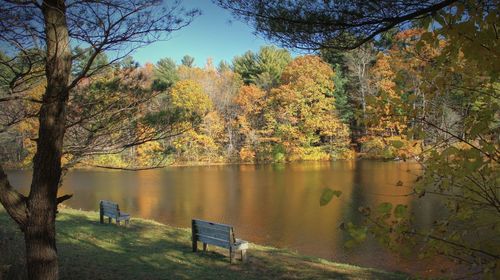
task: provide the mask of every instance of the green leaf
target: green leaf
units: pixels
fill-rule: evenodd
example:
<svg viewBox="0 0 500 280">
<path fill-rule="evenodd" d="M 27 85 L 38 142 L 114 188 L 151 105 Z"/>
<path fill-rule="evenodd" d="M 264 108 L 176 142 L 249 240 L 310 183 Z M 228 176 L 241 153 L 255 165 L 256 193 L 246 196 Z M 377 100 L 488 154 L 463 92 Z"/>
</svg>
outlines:
<svg viewBox="0 0 500 280">
<path fill-rule="evenodd" d="M 368 229 L 367 227 L 359 226 L 355 225 L 350 222 L 347 225 L 347 231 L 352 238 L 353 241 L 357 243 L 364 242 L 367 236 Z"/>
<path fill-rule="evenodd" d="M 325 188 L 322 193 L 320 200 L 320 206 L 324 206 L 328 204 L 335 195 L 338 199 L 342 193 L 342 192 L 337 190 L 333 190 L 329 188 Z"/>
<path fill-rule="evenodd" d="M 377 208 L 377 212 L 384 215 L 390 214 L 391 211 L 393 206 L 391 203 L 385 202 L 380 204 L 379 205 Z"/>
<path fill-rule="evenodd" d="M 407 214 L 407 212 L 408 206 L 406 205 L 398 204 L 394 210 L 394 214 L 396 218 L 401 219 L 399 218 L 404 218 Z"/>
<path fill-rule="evenodd" d="M 395 141 L 391 141 L 391 145 L 396 148 L 399 149 L 403 147 L 404 146 L 404 142 L 397 140 L 393 140 Z"/>
</svg>

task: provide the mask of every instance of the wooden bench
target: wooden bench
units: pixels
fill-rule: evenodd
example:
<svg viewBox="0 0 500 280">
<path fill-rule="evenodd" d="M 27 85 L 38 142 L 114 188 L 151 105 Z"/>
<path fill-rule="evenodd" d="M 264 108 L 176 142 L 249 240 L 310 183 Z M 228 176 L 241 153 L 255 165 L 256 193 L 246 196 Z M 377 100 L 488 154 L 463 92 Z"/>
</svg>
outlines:
<svg viewBox="0 0 500 280">
<path fill-rule="evenodd" d="M 100 223 L 104 223 L 104 216 L 108 216 L 108 223 L 111 223 L 113 217 L 115 219 L 117 224 L 120 225 L 120 222 L 124 220 L 126 226 L 129 224 L 130 216 L 129 214 L 121 212 L 117 203 L 111 202 L 112 201 L 101 200 L 100 203 Z"/>
<path fill-rule="evenodd" d="M 230 263 L 233 263 L 235 252 L 240 251 L 242 261 L 245 262 L 247 258 L 246 251 L 248 248 L 248 242 L 234 237 L 234 231 L 232 226 L 228 225 L 215 223 L 196 219 L 192 219 L 192 246 L 193 252 L 197 252 L 198 241 L 203 242 L 203 251 L 207 251 L 207 244 L 215 245 L 216 246 L 229 249 Z"/>
</svg>

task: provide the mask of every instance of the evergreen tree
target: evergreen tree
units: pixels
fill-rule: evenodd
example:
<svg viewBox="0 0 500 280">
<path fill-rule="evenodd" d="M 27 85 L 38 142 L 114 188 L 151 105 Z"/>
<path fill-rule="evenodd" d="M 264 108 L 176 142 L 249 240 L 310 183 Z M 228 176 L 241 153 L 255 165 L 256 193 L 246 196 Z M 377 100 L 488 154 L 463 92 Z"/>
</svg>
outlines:
<svg viewBox="0 0 500 280">
<path fill-rule="evenodd" d="M 170 58 L 164 58 L 159 60 L 154 70 L 155 78 L 156 78 L 152 87 L 157 90 L 164 90 L 172 87 L 175 82 L 179 79 L 177 71 L 177 67 L 175 61 Z"/>
<path fill-rule="evenodd" d="M 187 55 L 186 55 L 182 58 L 181 63 L 181 64 L 185 66 L 190 68 L 194 66 L 194 62 L 195 58 L 191 56 Z"/>
</svg>

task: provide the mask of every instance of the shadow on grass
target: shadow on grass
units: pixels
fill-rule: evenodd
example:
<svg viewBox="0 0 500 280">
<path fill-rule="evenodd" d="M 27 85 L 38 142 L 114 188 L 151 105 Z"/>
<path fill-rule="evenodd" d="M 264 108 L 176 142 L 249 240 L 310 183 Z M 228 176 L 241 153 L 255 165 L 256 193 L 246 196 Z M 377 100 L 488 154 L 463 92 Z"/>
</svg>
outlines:
<svg viewBox="0 0 500 280">
<path fill-rule="evenodd" d="M 98 214 L 90 212 L 81 212 L 74 210 L 64 210 L 57 218 L 57 237 L 61 279 L 389 279 L 396 275 L 373 270 L 325 264 L 320 261 L 302 258 L 288 251 L 261 247 L 249 249 L 249 262 L 230 265 L 227 250 L 210 247 L 210 252 L 191 253 L 190 231 L 169 227 L 148 221 L 133 219 L 129 227 L 118 226 L 114 224 L 100 224 Z M 10 265 L 6 273 L 6 279 L 21 279 L 25 278 L 24 253 L 24 242 L 20 233 L 4 212 L 0 212 L 0 221 L 2 225 L 0 232 L 0 252 L 17 252 L 11 256 L 0 256 L 0 273 L 3 265 Z"/>
</svg>

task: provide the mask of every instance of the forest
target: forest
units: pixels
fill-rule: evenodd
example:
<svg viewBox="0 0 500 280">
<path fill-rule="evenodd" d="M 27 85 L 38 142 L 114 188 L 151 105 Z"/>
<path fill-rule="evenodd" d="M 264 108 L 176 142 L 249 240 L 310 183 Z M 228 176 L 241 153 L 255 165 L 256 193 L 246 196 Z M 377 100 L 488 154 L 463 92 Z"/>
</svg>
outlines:
<svg viewBox="0 0 500 280">
<path fill-rule="evenodd" d="M 202 67 L 195 65 L 193 57 L 186 55 L 179 65 L 167 56 L 154 64 L 138 65 L 130 56 L 118 63 L 110 63 L 105 54 L 100 55 L 92 67 L 96 69 L 95 75 L 80 82 L 76 90 L 85 100 L 74 100 L 71 110 L 75 112 L 70 131 L 66 136 L 67 148 L 63 160 L 72 166 L 85 166 L 135 168 L 187 163 L 250 163 L 348 159 L 359 157 L 375 159 L 405 159 L 417 156 L 437 135 L 424 135 L 416 130 L 417 118 L 423 118 L 452 133 L 463 135 L 465 131 L 464 122 L 471 107 L 459 89 L 443 96 L 427 93 L 429 85 L 424 78 L 433 68 L 430 61 L 439 55 L 439 47 L 426 43 L 417 45 L 424 30 L 415 28 L 399 32 L 387 33 L 382 40 L 351 51 L 323 51 L 317 55 L 301 55 L 294 58 L 287 50 L 272 46 L 262 46 L 258 52 L 248 51 L 230 62 L 222 61 L 217 65 L 209 58 Z M 38 130 L 35 112 L 39 105 L 28 100 L 22 104 L 18 102 L 2 103 L 2 124 L 15 127 L 2 135 L 2 160 L 10 167 L 29 167 L 35 151 L 34 139 Z M 44 81 L 33 77 L 28 96 L 36 100 L 43 93 Z M 117 122 L 113 130 L 96 135 L 91 128 L 112 119 Z M 87 150 L 71 146 L 82 140 L 81 136 L 87 139 Z M 72 51 L 86 58 L 84 51 L 78 48 Z M 103 143 L 115 143 L 104 150 Z M 128 119 L 126 126 L 116 120 Z M 125 143 L 124 138 L 128 139 L 135 144 Z"/>
</svg>

